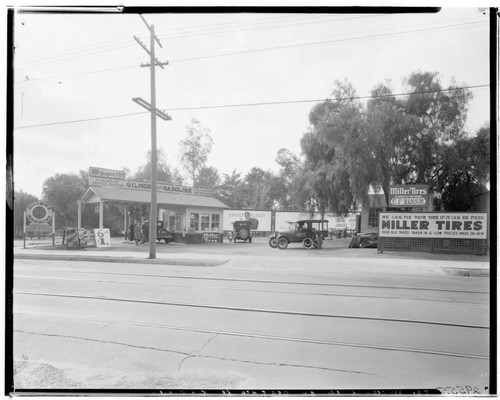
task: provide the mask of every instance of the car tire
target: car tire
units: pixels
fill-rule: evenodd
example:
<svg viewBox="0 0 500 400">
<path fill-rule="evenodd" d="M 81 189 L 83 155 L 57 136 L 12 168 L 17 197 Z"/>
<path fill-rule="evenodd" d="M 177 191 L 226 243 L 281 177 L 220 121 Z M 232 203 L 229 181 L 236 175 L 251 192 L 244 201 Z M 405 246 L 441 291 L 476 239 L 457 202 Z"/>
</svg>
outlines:
<svg viewBox="0 0 500 400">
<path fill-rule="evenodd" d="M 277 246 L 277 239 L 274 237 L 273 237 L 269 239 L 269 244 L 271 248 L 276 248 Z"/>
<path fill-rule="evenodd" d="M 283 250 L 287 248 L 289 243 L 288 239 L 285 238 L 281 238 L 277 240 L 277 247 L 281 250 Z"/>
<path fill-rule="evenodd" d="M 304 248 L 309 250 L 313 248 L 314 247 L 314 243 L 313 239 L 307 237 L 303 239 L 302 244 Z"/>
<path fill-rule="evenodd" d="M 249 243 L 252 243 L 252 237 L 249 237 Z"/>
<path fill-rule="evenodd" d="M 245 239 L 246 240 L 249 236 L 249 232 L 245 229 L 241 229 L 238 234 L 238 235 L 241 239 Z"/>
</svg>

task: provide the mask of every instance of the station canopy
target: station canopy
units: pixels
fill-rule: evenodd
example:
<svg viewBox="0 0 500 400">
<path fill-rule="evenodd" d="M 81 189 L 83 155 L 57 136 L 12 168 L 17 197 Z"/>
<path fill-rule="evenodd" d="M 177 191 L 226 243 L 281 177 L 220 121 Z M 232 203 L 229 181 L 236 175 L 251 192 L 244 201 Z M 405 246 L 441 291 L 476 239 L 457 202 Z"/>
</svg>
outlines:
<svg viewBox="0 0 500 400">
<path fill-rule="evenodd" d="M 90 186 L 81 196 L 78 200 L 82 203 L 87 203 L 112 202 L 124 204 L 133 204 L 135 203 L 150 204 L 151 200 L 151 196 L 150 191 L 121 188 Z M 190 194 L 165 192 L 157 191 L 157 202 L 159 206 L 166 205 L 193 207 L 230 208 L 214 197 L 210 196 L 194 195 Z"/>
</svg>

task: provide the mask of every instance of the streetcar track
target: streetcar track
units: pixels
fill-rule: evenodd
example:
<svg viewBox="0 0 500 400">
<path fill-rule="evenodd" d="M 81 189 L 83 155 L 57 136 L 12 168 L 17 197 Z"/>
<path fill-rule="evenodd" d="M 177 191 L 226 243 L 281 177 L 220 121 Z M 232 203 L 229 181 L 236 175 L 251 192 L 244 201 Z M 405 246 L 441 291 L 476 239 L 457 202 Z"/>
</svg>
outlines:
<svg viewBox="0 0 500 400">
<path fill-rule="evenodd" d="M 186 279 L 197 280 L 221 281 L 236 282 L 244 282 L 270 284 L 297 285 L 302 285 L 334 287 L 346 287 L 365 288 L 384 289 L 407 290 L 423 291 L 446 292 L 460 293 L 481 294 L 490 294 L 486 291 L 479 291 L 459 290 L 436 288 L 420 288 L 403 286 L 364 285 L 312 282 L 299 282 L 287 281 L 267 280 L 232 278 L 209 277 L 197 276 L 188 276 L 153 274 L 129 273 L 113 272 L 91 271 L 65 270 L 57 270 L 56 272 L 64 272 L 80 274 L 115 275 L 113 276 L 136 276 L 158 278 Z M 21 268 L 22 270 L 37 271 L 41 271 L 40 269 L 32 268 Z"/>
<path fill-rule="evenodd" d="M 128 343 L 122 342 L 103 340 L 82 337 L 69 335 L 61 335 L 19 330 L 15 330 L 14 332 L 27 334 L 29 335 L 33 335 L 72 339 L 101 343 L 106 344 L 111 344 L 141 349 L 172 353 L 183 355 L 189 358 L 205 358 L 219 360 L 254 364 L 258 365 L 279 366 L 300 368 L 315 369 L 337 372 L 350 373 L 375 376 L 377 375 L 359 371 L 338 369 L 325 367 L 299 364 L 279 363 L 250 360 L 204 355 L 193 355 L 189 353 L 173 350 L 147 346 L 136 345 Z M 185 357 L 182 361 L 186 359 Z"/>
<path fill-rule="evenodd" d="M 199 349 L 185 354 L 186 358 L 196 352 L 202 350 L 212 341 L 218 336 L 228 336 L 291 342 L 344 347 L 361 348 L 366 349 L 414 353 L 443 356 L 472 359 L 481 359 L 488 360 L 490 357 L 477 354 L 473 354 L 442 351 L 424 349 L 403 347 L 378 345 L 363 343 L 356 343 L 326 340 L 302 338 L 243 332 L 233 331 L 227 331 L 187 327 L 152 323 L 144 323 L 96 318 L 83 317 L 75 315 L 61 314 L 48 314 L 24 312 L 14 312 L 15 315 L 31 316 L 43 318 L 68 319 L 90 322 L 105 323 L 107 327 L 112 324 L 121 325 L 184 331 L 214 335 Z"/>
<path fill-rule="evenodd" d="M 237 288 L 218 286 L 208 286 L 204 289 L 225 290 L 247 292 L 270 293 L 301 295 L 310 295 L 336 297 L 368 298 L 375 299 L 411 300 L 418 301 L 424 301 L 450 303 L 469 304 L 481 305 L 482 304 L 490 304 L 487 302 L 479 302 L 463 301 L 452 299 L 452 300 L 429 298 L 404 297 L 384 295 L 371 295 L 349 294 L 328 293 L 320 292 L 303 292 L 279 290 L 269 290 L 245 288 Z M 61 280 L 110 284 L 114 284 L 154 286 L 184 288 L 198 288 L 197 286 L 189 285 L 180 285 L 152 282 L 134 282 L 126 281 L 89 279 L 61 277 L 45 277 L 25 275 L 16 275 L 15 278 L 34 279 Z M 362 288 L 367 288 L 366 286 Z"/>
<path fill-rule="evenodd" d="M 442 322 L 388 318 L 360 316 L 342 315 L 318 313 L 268 309 L 243 307 L 222 306 L 206 304 L 200 304 L 176 302 L 170 302 L 147 300 L 128 299 L 124 298 L 99 296 L 92 296 L 68 294 L 61 294 L 37 292 L 19 291 L 13 291 L 14 294 L 37 296 L 66 298 L 92 300 L 99 300 L 121 302 L 143 304 L 148 304 L 196 308 L 234 311 L 289 315 L 300 316 L 324 318 L 354 319 L 359 320 L 366 320 L 415 324 L 446 326 L 479 329 L 489 329 L 489 326 L 459 324 Z"/>
</svg>

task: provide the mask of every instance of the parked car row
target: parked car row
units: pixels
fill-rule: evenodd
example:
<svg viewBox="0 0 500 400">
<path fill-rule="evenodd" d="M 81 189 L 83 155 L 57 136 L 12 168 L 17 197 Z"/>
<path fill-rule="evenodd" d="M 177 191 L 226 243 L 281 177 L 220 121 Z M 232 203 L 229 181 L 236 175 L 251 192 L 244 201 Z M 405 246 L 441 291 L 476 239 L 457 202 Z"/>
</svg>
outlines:
<svg viewBox="0 0 500 400">
<path fill-rule="evenodd" d="M 268 242 L 271 248 L 286 249 L 290 243 L 301 243 L 303 248 L 308 249 L 321 249 L 325 238 L 331 238 L 334 236 L 340 238 L 352 237 L 349 248 L 370 247 L 370 248 L 377 247 L 378 238 L 378 234 L 361 234 L 345 230 L 337 232 L 328 229 L 329 220 L 320 219 L 316 220 L 312 219 L 305 220 L 287 221 L 290 225 L 290 229 L 286 231 L 276 232 L 270 236 Z M 235 221 L 233 224 L 233 230 L 228 233 L 228 240 L 235 243 L 239 241 L 252 243 L 251 221 Z M 167 244 L 174 241 L 174 236 L 169 230 L 165 228 L 163 221 L 157 221 L 157 241 L 164 240 Z M 147 226 L 149 221 L 144 221 Z"/>
</svg>

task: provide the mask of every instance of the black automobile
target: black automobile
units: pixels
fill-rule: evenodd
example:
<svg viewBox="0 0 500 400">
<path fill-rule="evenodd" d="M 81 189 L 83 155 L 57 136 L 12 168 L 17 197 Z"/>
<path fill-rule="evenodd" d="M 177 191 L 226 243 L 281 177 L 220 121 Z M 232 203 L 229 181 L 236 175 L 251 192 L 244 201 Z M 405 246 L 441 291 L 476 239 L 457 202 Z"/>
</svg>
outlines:
<svg viewBox="0 0 500 400">
<path fill-rule="evenodd" d="M 302 246 L 306 249 L 319 249 L 322 247 L 324 236 L 325 238 L 324 232 L 328 232 L 328 220 L 299 220 L 295 221 L 289 221 L 291 228 L 290 230 L 276 233 L 275 235 L 270 237 L 269 241 L 269 245 L 274 248 L 277 247 L 282 250 L 287 248 L 290 243 L 302 243 Z"/>
<path fill-rule="evenodd" d="M 162 221 L 157 221 L 157 240 L 159 241 L 164 240 L 166 244 L 167 244 L 174 241 L 174 237 L 172 233 L 164 227 L 164 222 Z"/>
<path fill-rule="evenodd" d="M 233 231 L 230 236 L 229 241 L 233 240 L 235 243 L 237 240 L 241 240 L 245 242 L 248 240 L 250 244 L 252 242 L 251 227 L 251 221 L 235 221 L 233 224 Z"/>
<path fill-rule="evenodd" d="M 169 230 L 164 227 L 164 222 L 162 221 L 157 221 L 157 235 L 156 239 L 160 242 L 162 240 L 164 240 L 166 244 L 167 244 L 174 241 L 174 239 L 173 235 Z M 143 222 L 145 226 L 144 228 L 148 230 L 145 232 L 149 232 L 149 221 L 147 220 Z"/>
</svg>

